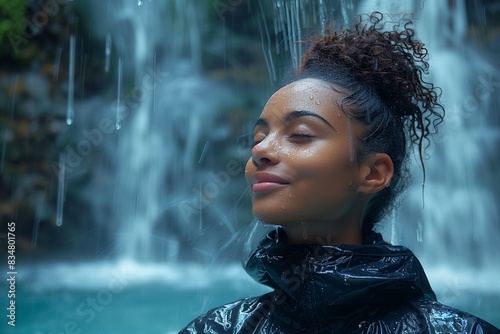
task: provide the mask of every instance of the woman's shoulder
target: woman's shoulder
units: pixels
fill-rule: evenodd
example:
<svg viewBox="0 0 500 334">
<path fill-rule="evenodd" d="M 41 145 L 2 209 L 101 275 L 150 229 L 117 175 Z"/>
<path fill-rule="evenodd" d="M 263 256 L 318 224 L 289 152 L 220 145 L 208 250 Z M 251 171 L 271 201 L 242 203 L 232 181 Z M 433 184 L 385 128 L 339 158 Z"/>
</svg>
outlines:
<svg viewBox="0 0 500 334">
<path fill-rule="evenodd" d="M 261 319 L 270 311 L 272 303 L 272 293 L 268 293 L 260 296 L 241 299 L 212 309 L 192 321 L 183 329 L 178 334 L 211 333 L 239 333 L 245 330 L 248 325 L 249 329 L 254 328 Z"/>
</svg>

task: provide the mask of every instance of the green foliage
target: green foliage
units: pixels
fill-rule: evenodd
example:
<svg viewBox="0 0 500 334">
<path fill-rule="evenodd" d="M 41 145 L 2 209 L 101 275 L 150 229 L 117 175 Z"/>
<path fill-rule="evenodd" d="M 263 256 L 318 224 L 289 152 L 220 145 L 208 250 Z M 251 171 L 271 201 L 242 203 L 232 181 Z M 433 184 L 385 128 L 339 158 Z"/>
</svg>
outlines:
<svg viewBox="0 0 500 334">
<path fill-rule="evenodd" d="M 21 35 L 22 31 L 24 28 L 25 20 L 24 20 L 26 12 L 26 5 L 25 1 L 0 0 L 0 49 L 3 53 L 7 48 L 11 48 L 9 40 L 9 34 Z"/>
</svg>

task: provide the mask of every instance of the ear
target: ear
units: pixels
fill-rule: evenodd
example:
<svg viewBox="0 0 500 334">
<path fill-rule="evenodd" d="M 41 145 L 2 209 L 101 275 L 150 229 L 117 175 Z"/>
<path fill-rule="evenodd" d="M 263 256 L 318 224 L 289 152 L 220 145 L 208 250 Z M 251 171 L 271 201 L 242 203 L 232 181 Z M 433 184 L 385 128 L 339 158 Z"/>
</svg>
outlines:
<svg viewBox="0 0 500 334">
<path fill-rule="evenodd" d="M 364 158 L 360 166 L 360 185 L 358 188 L 360 192 L 368 194 L 373 194 L 389 186 L 394 172 L 394 168 L 392 160 L 386 153 L 376 153 L 368 155 Z"/>
</svg>

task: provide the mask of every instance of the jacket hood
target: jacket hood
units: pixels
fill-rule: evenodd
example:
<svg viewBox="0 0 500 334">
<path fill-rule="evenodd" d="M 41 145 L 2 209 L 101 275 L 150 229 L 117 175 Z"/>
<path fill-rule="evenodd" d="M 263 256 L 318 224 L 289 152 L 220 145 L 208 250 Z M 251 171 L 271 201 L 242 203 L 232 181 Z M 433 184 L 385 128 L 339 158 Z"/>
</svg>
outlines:
<svg viewBox="0 0 500 334">
<path fill-rule="evenodd" d="M 351 309 L 360 312 L 360 307 L 373 309 L 374 304 L 405 302 L 409 299 L 422 296 L 432 299 L 436 299 L 419 261 L 410 250 L 402 246 L 393 246 L 383 241 L 380 235 L 374 233 L 365 245 L 287 245 L 285 231 L 279 229 L 270 233 L 261 243 L 250 257 L 245 266 L 247 273 L 257 281 L 275 289 L 277 299 L 283 299 L 282 305 L 292 305 L 294 310 L 323 309 L 340 308 L 344 310 Z"/>
</svg>

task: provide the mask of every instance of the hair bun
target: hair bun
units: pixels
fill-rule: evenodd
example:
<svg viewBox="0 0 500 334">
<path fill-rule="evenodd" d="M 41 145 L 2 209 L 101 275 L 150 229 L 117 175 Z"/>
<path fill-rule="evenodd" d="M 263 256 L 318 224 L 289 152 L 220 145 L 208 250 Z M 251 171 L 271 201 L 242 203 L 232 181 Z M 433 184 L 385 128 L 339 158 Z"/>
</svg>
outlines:
<svg viewBox="0 0 500 334">
<path fill-rule="evenodd" d="M 417 142 L 434 132 L 429 125 L 437 125 L 443 120 L 444 110 L 438 102 L 440 90 L 431 83 L 425 81 L 422 76 L 428 72 L 429 66 L 427 59 L 428 53 L 423 43 L 415 39 L 415 31 L 410 27 L 412 23 L 407 17 L 398 22 L 384 21 L 383 13 L 375 12 L 369 15 L 362 17 L 352 30 L 332 31 L 333 27 L 328 30 L 325 35 L 314 38 L 308 43 L 313 44 L 305 53 L 298 73 L 309 72 L 314 68 L 319 72 L 329 67 L 333 70 L 341 69 L 349 72 L 356 81 L 370 86 L 384 104 L 388 105 L 394 116 L 400 117 L 414 123 L 410 128 L 410 137 L 413 142 Z M 390 24 L 392 29 L 384 30 Z M 434 108 L 441 109 L 434 112 Z"/>
</svg>

